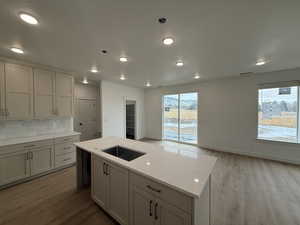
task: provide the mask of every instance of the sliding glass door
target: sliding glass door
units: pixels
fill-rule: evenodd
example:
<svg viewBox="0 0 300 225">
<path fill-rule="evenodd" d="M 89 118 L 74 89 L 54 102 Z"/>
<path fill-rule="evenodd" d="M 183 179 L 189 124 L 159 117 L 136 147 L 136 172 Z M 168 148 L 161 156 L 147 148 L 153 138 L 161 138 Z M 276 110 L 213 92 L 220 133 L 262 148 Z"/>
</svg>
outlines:
<svg viewBox="0 0 300 225">
<path fill-rule="evenodd" d="M 179 98 L 178 95 L 165 95 L 164 98 L 164 124 L 163 122 L 164 130 L 164 139 L 173 140 L 178 140 L 179 134 L 178 121 L 179 123 L 178 117 L 179 119 L 179 101 L 178 103 Z"/>
<path fill-rule="evenodd" d="M 195 92 L 191 93 L 187 93 L 172 95 L 165 95 L 163 101 L 164 99 L 164 103 L 163 120 L 164 118 L 163 129 L 164 139 L 168 140 L 172 140 L 189 143 L 197 144 L 197 125 L 198 117 L 197 119 L 198 105 L 198 94 Z"/>
</svg>

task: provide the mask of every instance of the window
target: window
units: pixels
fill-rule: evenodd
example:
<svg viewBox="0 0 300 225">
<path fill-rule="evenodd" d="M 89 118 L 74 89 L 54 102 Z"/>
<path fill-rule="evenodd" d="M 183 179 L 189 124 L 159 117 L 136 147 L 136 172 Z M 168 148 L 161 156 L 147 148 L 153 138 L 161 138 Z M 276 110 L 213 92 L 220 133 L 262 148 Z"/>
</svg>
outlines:
<svg viewBox="0 0 300 225">
<path fill-rule="evenodd" d="M 196 93 L 182 93 L 184 94 L 165 95 L 163 101 L 164 101 L 163 120 L 164 118 L 163 129 L 164 139 L 196 144 L 197 144 L 197 122 L 198 94 Z"/>
<path fill-rule="evenodd" d="M 258 139 L 296 143 L 300 143 L 299 132 L 299 86 L 294 86 L 267 88 L 259 89 L 258 94 Z"/>
</svg>

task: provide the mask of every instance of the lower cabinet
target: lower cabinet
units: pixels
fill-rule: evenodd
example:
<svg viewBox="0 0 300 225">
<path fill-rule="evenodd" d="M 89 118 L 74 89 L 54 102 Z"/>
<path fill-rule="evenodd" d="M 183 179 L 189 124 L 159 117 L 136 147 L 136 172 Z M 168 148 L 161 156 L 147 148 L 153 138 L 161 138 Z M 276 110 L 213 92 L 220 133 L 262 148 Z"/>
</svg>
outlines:
<svg viewBox="0 0 300 225">
<path fill-rule="evenodd" d="M 106 161 L 99 157 L 92 155 L 92 198 L 104 209 L 117 221 L 121 224 L 125 225 L 129 224 L 129 211 L 128 207 L 129 201 L 129 194 L 128 196 L 129 189 L 129 185 L 128 181 L 129 179 L 129 175 L 128 170 Z"/>
<path fill-rule="evenodd" d="M 51 170 L 53 167 L 53 146 L 46 146 L 36 149 L 30 149 L 13 153 L 3 154 L 5 155 L 0 155 L 0 185 L 2 185 L 10 183 L 32 176 Z"/>
<path fill-rule="evenodd" d="M 0 155 L 0 185 L 2 185 L 10 183 L 18 180 L 26 178 L 30 176 L 30 168 L 28 158 L 28 152 L 26 151 L 22 151 L 24 152 L 19 152 L 11 153 L 3 155 Z"/>
<path fill-rule="evenodd" d="M 154 206 L 155 216 L 155 220 L 157 220 L 156 224 L 163 225 L 190 225 L 191 223 L 191 215 L 165 202 L 158 199 L 157 199 L 155 204 Z"/>
<path fill-rule="evenodd" d="M 0 148 L 0 188 L 4 185 L 6 186 L 33 176 L 54 170 L 54 168 L 63 168 L 76 162 L 76 155 L 75 148 L 73 143 L 79 140 L 79 135 L 70 136 L 27 143 L 3 147 Z M 53 143 L 57 142 L 57 144 Z"/>
<path fill-rule="evenodd" d="M 46 146 L 39 149 L 36 149 L 32 150 L 28 153 L 30 156 L 30 166 L 31 176 L 45 172 L 52 169 L 54 166 L 54 154 L 53 147 L 51 146 Z"/>
<path fill-rule="evenodd" d="M 166 202 L 161 200 L 154 195 L 148 192 L 148 190 L 143 190 L 141 187 L 131 186 L 131 207 L 132 211 L 131 216 L 131 221 L 132 225 L 137 225 L 141 224 L 146 225 L 153 225 L 151 224 L 160 225 L 191 225 L 191 215 Z"/>
<path fill-rule="evenodd" d="M 131 210 L 131 225 L 141 225 L 139 224 L 147 225 L 151 225 L 155 224 L 153 207 L 155 203 L 155 202 L 152 195 L 136 187 L 132 187 L 131 190 L 131 202 L 130 206 Z"/>
</svg>

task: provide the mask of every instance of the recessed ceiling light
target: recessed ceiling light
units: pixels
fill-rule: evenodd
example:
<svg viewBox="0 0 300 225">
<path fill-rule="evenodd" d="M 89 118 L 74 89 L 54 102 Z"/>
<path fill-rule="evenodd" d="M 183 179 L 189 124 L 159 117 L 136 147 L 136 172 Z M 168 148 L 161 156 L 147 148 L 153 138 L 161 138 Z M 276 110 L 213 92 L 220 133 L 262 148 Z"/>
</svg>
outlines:
<svg viewBox="0 0 300 225">
<path fill-rule="evenodd" d="M 120 57 L 120 62 L 127 62 L 128 61 L 127 57 Z"/>
<path fill-rule="evenodd" d="M 14 47 L 10 48 L 11 51 L 18 54 L 24 54 L 24 51 L 22 49 Z"/>
<path fill-rule="evenodd" d="M 194 76 L 194 79 L 199 79 L 200 77 L 200 76 L 197 72 Z"/>
<path fill-rule="evenodd" d="M 151 164 L 151 162 L 146 162 L 146 165 L 150 166 Z"/>
<path fill-rule="evenodd" d="M 257 61 L 256 64 L 257 66 L 261 66 L 266 64 L 266 61 L 262 59 L 261 59 Z"/>
<path fill-rule="evenodd" d="M 198 183 L 200 181 L 198 180 L 200 179 L 196 178 L 195 177 L 194 182 Z"/>
<path fill-rule="evenodd" d="M 29 14 L 25 13 L 20 13 L 19 15 L 22 20 L 27 23 L 32 25 L 36 25 L 38 24 L 38 20 L 36 18 Z"/>
<path fill-rule="evenodd" d="M 87 79 L 88 78 L 84 78 L 82 82 L 84 84 L 88 84 L 89 83 Z"/>
<path fill-rule="evenodd" d="M 120 79 L 121 80 L 126 80 L 126 78 L 124 74 L 121 74 Z"/>
<path fill-rule="evenodd" d="M 97 68 L 93 68 L 89 71 L 93 73 L 98 73 L 99 72 Z"/>
<path fill-rule="evenodd" d="M 174 43 L 174 39 L 172 38 L 168 37 L 163 39 L 163 44 L 166 45 L 172 45 Z"/>
<path fill-rule="evenodd" d="M 180 60 L 176 62 L 176 66 L 181 67 L 184 65 L 183 61 Z"/>
<path fill-rule="evenodd" d="M 147 81 L 145 85 L 147 87 L 151 87 L 152 86 L 150 82 L 151 81 Z"/>
</svg>

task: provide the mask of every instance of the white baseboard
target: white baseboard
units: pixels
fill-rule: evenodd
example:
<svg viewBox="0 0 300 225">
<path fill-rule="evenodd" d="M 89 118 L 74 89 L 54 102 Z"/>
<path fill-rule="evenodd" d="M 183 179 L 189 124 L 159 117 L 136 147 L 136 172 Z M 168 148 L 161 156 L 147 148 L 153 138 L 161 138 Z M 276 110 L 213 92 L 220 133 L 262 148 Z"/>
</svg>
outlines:
<svg viewBox="0 0 300 225">
<path fill-rule="evenodd" d="M 247 156 L 264 159 L 281 162 L 292 164 L 300 165 L 300 160 L 294 160 L 286 159 L 274 156 L 267 155 L 255 152 L 247 152 L 243 151 L 243 152 L 236 150 L 228 150 L 216 148 L 212 148 L 208 146 L 201 145 L 197 145 L 201 148 L 207 149 L 209 150 L 222 152 L 226 152 L 234 154 Z"/>
</svg>

